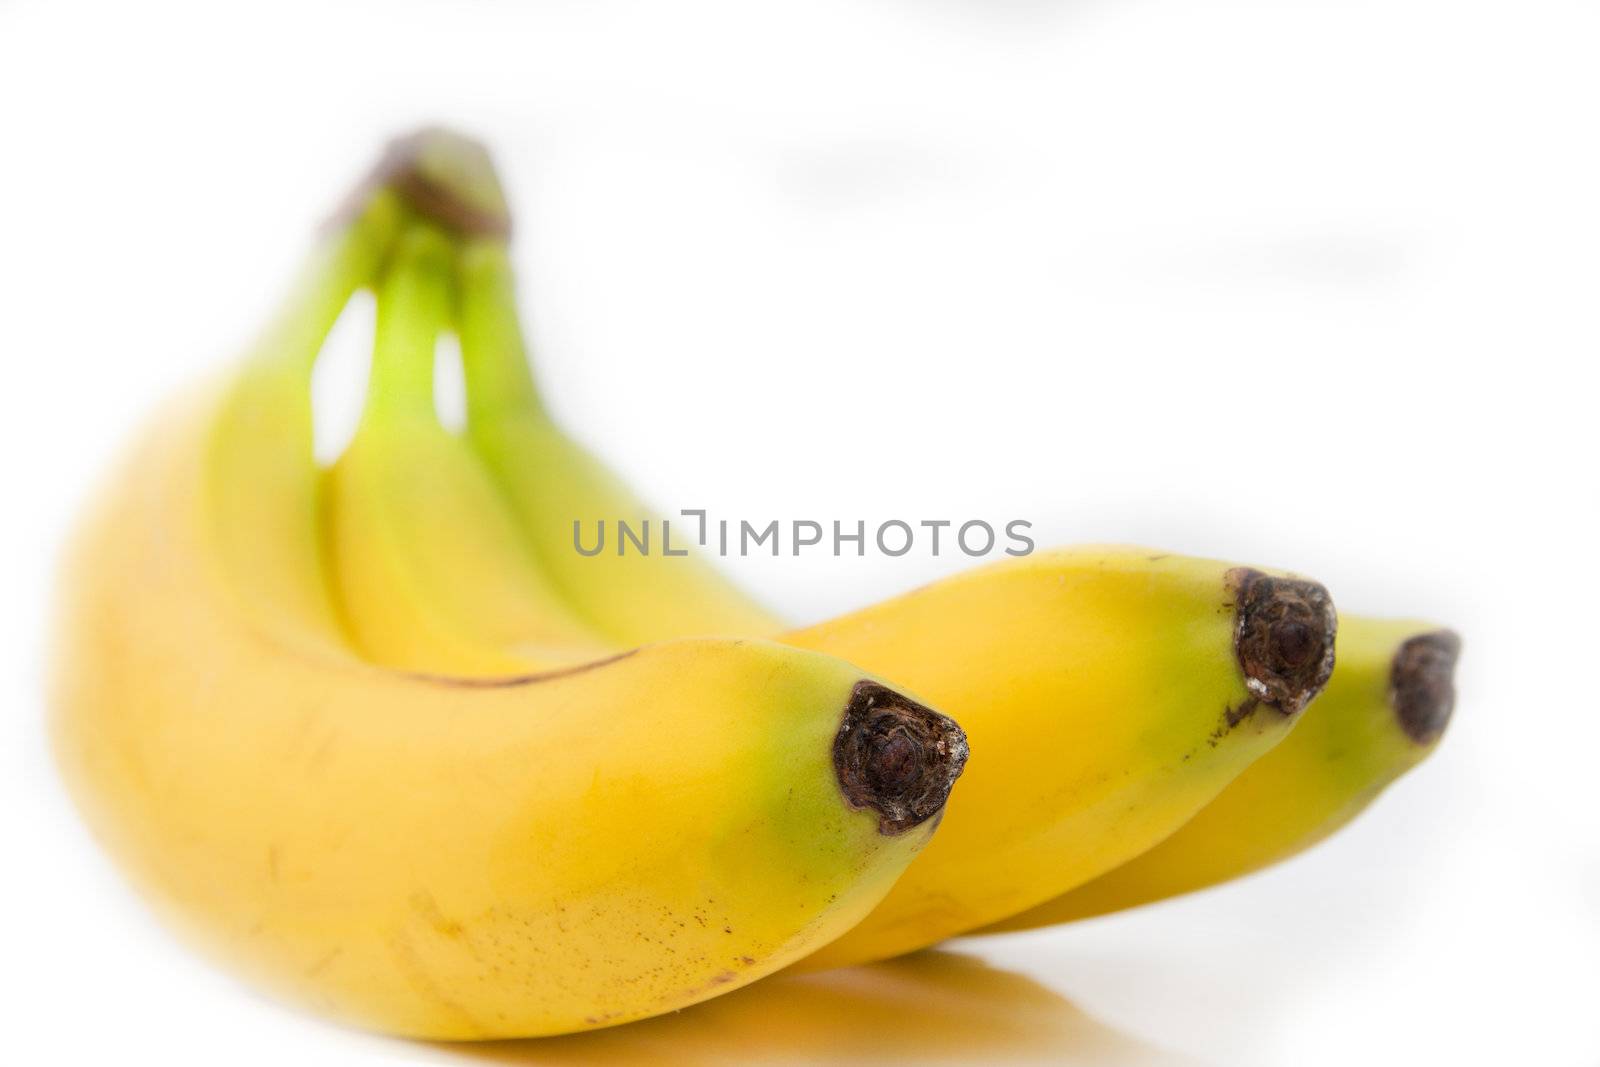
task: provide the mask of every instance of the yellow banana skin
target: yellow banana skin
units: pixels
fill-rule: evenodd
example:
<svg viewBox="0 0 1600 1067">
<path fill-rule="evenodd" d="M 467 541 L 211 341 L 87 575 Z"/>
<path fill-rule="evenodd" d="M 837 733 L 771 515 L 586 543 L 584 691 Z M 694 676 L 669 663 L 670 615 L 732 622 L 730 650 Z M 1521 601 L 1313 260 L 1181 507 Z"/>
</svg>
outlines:
<svg viewBox="0 0 1600 1067">
<path fill-rule="evenodd" d="M 877 902 L 927 839 L 965 753 L 959 729 L 838 660 L 759 641 L 682 640 L 549 675 L 500 681 L 419 677 L 369 666 L 343 648 L 318 551 L 307 378 L 320 333 L 370 266 L 394 220 L 381 196 L 368 220 L 318 254 L 309 298 L 269 330 L 268 343 L 302 343 L 306 351 L 262 352 L 222 386 L 199 392 L 161 417 L 80 529 L 66 568 L 52 685 L 53 731 L 58 761 L 83 814 L 107 849 L 170 918 L 215 954 L 282 994 L 335 1017 L 392 1033 L 440 1038 L 528 1036 L 588 1029 L 672 1010 L 740 986 L 787 964 L 848 929 Z"/>
<path fill-rule="evenodd" d="M 433 355 L 437 339 L 452 317 L 452 249 L 444 234 L 425 222 L 413 221 L 402 235 L 378 290 L 378 317 L 371 380 L 363 419 L 349 447 L 325 474 L 323 495 L 329 563 L 347 629 L 367 661 L 403 670 L 481 677 L 523 673 L 603 656 L 608 648 L 586 631 L 541 574 L 498 490 L 466 441 L 441 425 L 433 402 Z"/>
<path fill-rule="evenodd" d="M 1027 910 L 1124 863 L 1171 834 L 1288 734 L 1296 713 L 1321 687 L 1331 670 L 1335 622 L 1325 592 L 1313 582 L 1274 579 L 1225 563 L 1120 546 L 1051 551 L 983 567 L 817 626 L 783 635 L 786 643 L 843 657 L 905 684 L 958 716 L 978 753 L 935 839 L 864 922 L 803 962 L 803 969 L 848 965 L 900 955 Z"/>
<path fill-rule="evenodd" d="M 1290 736 L 1246 770 L 1169 838 L 1131 861 L 1056 899 L 990 926 L 982 933 L 1024 930 L 1106 914 L 1216 885 L 1282 861 L 1316 844 L 1357 816 L 1390 784 L 1432 752 L 1443 733 L 1454 703 L 1453 673 L 1460 642 L 1452 632 L 1419 622 L 1346 617 L 1341 620 L 1337 642 L 1338 663 L 1326 690 L 1308 708 Z"/>
</svg>

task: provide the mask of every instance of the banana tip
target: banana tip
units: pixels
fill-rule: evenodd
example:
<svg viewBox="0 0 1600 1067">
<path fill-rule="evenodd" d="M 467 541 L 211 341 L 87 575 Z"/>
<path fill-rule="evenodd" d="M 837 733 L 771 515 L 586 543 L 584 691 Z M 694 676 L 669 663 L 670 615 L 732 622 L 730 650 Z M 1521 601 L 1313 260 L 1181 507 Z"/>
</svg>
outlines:
<svg viewBox="0 0 1600 1067">
<path fill-rule="evenodd" d="M 1322 585 L 1305 579 L 1271 576 L 1249 568 L 1237 568 L 1228 575 L 1234 591 L 1235 617 L 1235 652 L 1249 695 L 1246 705 L 1230 716 L 1232 722 L 1242 718 L 1260 704 L 1266 704 L 1288 717 L 1297 713 L 1325 686 L 1333 670 L 1337 616 L 1330 596 Z"/>
<path fill-rule="evenodd" d="M 939 814 L 969 755 L 966 735 L 954 721 L 876 682 L 863 680 L 854 687 L 832 750 L 836 774 L 847 801 L 857 809 L 871 809 L 879 814 L 879 831 L 886 835 L 900 834 Z"/>
<path fill-rule="evenodd" d="M 1407 735 L 1418 744 L 1430 745 L 1442 735 L 1451 717 L 1455 703 L 1454 670 L 1460 654 L 1461 639 L 1454 631 L 1443 629 L 1410 637 L 1398 649 L 1391 664 L 1389 693 L 1390 703 Z"/>
</svg>

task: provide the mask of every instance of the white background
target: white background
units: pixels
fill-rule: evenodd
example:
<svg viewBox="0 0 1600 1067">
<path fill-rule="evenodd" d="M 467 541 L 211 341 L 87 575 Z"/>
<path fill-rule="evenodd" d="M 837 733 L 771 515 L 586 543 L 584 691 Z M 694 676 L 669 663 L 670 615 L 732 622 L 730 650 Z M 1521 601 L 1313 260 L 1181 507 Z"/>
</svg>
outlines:
<svg viewBox="0 0 1600 1067">
<path fill-rule="evenodd" d="M 1466 634 L 1457 718 L 1442 750 L 1344 834 L 1285 867 L 1214 892 L 1065 930 L 954 946 L 993 967 L 948 958 L 733 997 L 645 1028 L 479 1053 L 495 1063 L 725 1062 L 833 1056 L 841 1060 L 1229 1064 L 1595 1063 L 1600 1056 L 1600 826 L 1594 371 L 1600 336 L 1600 8 L 1580 0 L 809 0 L 805 2 L 51 3 L 0 0 L 0 307 L 7 376 L 0 819 L 4 819 L 4 1057 L 8 1063 L 329 1064 L 485 1062 L 460 1053 L 351 1035 L 258 999 L 173 946 L 86 838 L 54 778 L 42 730 L 43 628 L 56 544 L 92 485 L 158 398 L 236 353 L 273 304 L 319 218 L 392 133 L 430 119 L 460 124 L 494 144 L 522 225 L 517 255 L 549 397 L 582 437 L 660 504 L 752 518 L 1031 518 L 1041 544 L 1113 539 L 1295 568 L 1325 580 L 1345 610 L 1431 616 Z M 799 619 L 820 618 L 961 567 L 960 557 L 748 559 L 729 569 Z M 332 360 L 320 396 L 329 449 L 353 420 L 358 361 Z M 875 982 L 905 995 L 900 1013 L 867 1008 Z"/>
</svg>

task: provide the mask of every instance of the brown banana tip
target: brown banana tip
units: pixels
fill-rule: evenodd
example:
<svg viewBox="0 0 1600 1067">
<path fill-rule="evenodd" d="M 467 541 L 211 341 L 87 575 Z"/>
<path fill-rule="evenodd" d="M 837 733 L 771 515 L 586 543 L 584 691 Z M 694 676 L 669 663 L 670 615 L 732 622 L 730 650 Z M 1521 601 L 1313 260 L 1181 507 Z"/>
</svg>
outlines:
<svg viewBox="0 0 1600 1067">
<path fill-rule="evenodd" d="M 833 746 L 833 760 L 839 785 L 852 808 L 870 808 L 879 814 L 879 833 L 896 836 L 940 813 L 969 756 L 967 738 L 959 726 L 951 719 L 876 682 L 864 680 L 854 686 Z"/>
<path fill-rule="evenodd" d="M 1333 670 L 1337 616 L 1330 596 L 1321 584 L 1303 579 L 1271 576 L 1249 568 L 1237 568 L 1229 573 L 1235 601 L 1235 654 L 1252 701 L 1268 705 L 1288 717 L 1297 713 L 1325 686 Z"/>
<path fill-rule="evenodd" d="M 508 239 L 511 232 L 511 218 L 501 184 L 486 147 L 477 141 L 443 127 L 426 127 L 391 141 L 370 173 L 362 180 L 330 222 L 330 227 L 360 213 L 376 190 L 389 187 L 413 210 L 446 228 L 465 235 Z"/>
<path fill-rule="evenodd" d="M 1409 638 L 1398 649 L 1390 666 L 1389 701 L 1407 735 L 1419 745 L 1431 744 L 1442 735 L 1451 717 L 1455 703 L 1454 670 L 1460 655 L 1461 639 L 1454 631 L 1443 629 Z"/>
</svg>

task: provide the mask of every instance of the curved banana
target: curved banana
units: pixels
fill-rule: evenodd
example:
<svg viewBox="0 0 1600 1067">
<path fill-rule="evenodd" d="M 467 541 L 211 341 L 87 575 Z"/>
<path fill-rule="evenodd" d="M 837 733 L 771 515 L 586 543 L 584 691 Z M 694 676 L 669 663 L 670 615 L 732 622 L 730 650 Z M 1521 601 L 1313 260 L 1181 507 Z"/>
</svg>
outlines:
<svg viewBox="0 0 1600 1067">
<path fill-rule="evenodd" d="M 864 962 L 912 951 L 1038 905 L 1134 857 L 1167 836 L 1287 733 L 1294 713 L 1321 688 L 1331 668 L 1334 619 L 1325 591 L 1314 583 L 1138 549 L 1089 548 L 1047 553 L 974 571 L 778 640 L 857 662 L 956 712 L 981 752 L 937 838 L 866 921 L 804 964 L 807 968 Z M 765 618 L 742 622 L 697 582 L 675 586 L 687 561 L 654 554 L 610 558 L 615 570 L 596 569 L 573 547 L 571 523 L 636 514 L 613 484 L 591 492 L 592 467 L 540 410 L 516 320 L 514 286 L 502 235 L 477 236 L 462 254 L 460 331 L 467 379 L 469 434 L 501 481 L 548 570 L 590 619 L 601 612 L 642 639 L 745 625 L 768 634 L 776 624 Z M 480 152 L 457 171 L 488 166 Z M 625 585 L 610 581 L 626 567 L 633 576 Z"/>
<path fill-rule="evenodd" d="M 1324 839 L 1363 811 L 1387 786 L 1428 755 L 1440 740 L 1454 705 L 1453 672 L 1461 643 L 1453 632 L 1414 622 L 1345 617 L 1341 620 L 1337 643 L 1338 664 L 1325 691 L 1307 710 L 1291 736 L 1244 771 L 1192 819 L 1156 847 L 1069 893 L 977 932 L 988 933 L 1023 930 L 1110 913 L 1216 885 L 1289 858 Z"/>
<path fill-rule="evenodd" d="M 465 440 L 445 428 L 437 417 L 433 392 L 435 347 L 452 314 L 452 249 L 445 235 L 425 221 L 408 225 L 378 287 L 376 338 L 365 410 L 352 443 L 325 474 L 324 499 L 330 568 L 348 629 L 363 658 L 383 666 L 430 673 L 494 677 L 594 659 L 608 651 L 567 608 L 539 570 L 497 488 Z"/>
<path fill-rule="evenodd" d="M 308 374 L 322 337 L 353 288 L 367 281 L 402 212 L 381 192 L 370 212 L 320 252 L 308 282 L 243 370 L 165 413 L 79 531 L 65 577 L 52 696 L 55 751 L 83 814 L 107 848 L 177 924 L 261 982 L 334 1016 L 393 1033 L 448 1038 L 534 1035 L 588 1029 L 671 1010 L 737 987 L 792 961 L 855 925 L 926 841 L 966 753 L 955 725 L 835 659 L 760 641 L 677 640 L 561 672 L 496 681 L 411 676 L 364 664 L 345 647 L 319 552 Z"/>
<path fill-rule="evenodd" d="M 922 697 L 955 711 L 980 755 L 963 780 L 960 801 L 947 812 L 937 836 L 862 924 L 803 962 L 806 969 L 853 964 L 903 954 L 1031 908 L 1124 863 L 1171 834 L 1284 737 L 1303 706 L 1323 687 L 1333 667 L 1335 617 L 1326 591 L 1314 582 L 1203 560 L 1121 546 L 1049 551 L 977 569 L 781 638 L 796 646 L 843 656 L 885 676 L 914 685 Z"/>
</svg>

